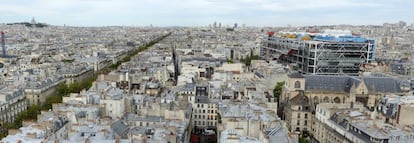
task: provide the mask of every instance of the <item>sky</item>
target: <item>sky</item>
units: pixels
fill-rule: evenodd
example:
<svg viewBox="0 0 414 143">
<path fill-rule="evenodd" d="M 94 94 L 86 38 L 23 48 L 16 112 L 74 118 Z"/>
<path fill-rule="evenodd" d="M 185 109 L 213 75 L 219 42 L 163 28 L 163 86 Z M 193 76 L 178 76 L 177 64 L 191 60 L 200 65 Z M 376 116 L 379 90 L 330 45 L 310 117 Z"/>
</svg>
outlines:
<svg viewBox="0 0 414 143">
<path fill-rule="evenodd" d="M 0 23 L 19 22 L 30 22 L 33 16 L 39 22 L 55 25 L 86 26 L 148 26 L 152 24 L 154 26 L 207 26 L 215 22 L 225 25 L 232 25 L 237 22 L 240 25 L 245 24 L 248 26 L 283 26 L 290 25 L 294 26 L 346 24 L 359 25 L 371 24 L 380 25 L 386 22 L 393 23 L 403 20 L 410 24 L 414 22 L 414 0 L 0 0 Z"/>
</svg>

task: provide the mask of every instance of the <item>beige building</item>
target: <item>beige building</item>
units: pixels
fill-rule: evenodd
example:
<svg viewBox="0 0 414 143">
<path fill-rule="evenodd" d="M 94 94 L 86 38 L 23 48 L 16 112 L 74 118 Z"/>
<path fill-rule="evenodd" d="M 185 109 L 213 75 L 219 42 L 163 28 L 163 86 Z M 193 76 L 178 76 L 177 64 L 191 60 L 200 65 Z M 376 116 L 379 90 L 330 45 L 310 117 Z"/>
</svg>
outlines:
<svg viewBox="0 0 414 143">
<path fill-rule="evenodd" d="M 2 133 L 6 132 L 6 128 L 3 128 L 6 123 L 12 123 L 15 121 L 15 117 L 21 112 L 26 110 L 27 108 L 27 103 L 25 99 L 25 96 L 22 89 L 6 89 L 8 88 L 0 90 L 0 133 Z"/>
<path fill-rule="evenodd" d="M 53 96 L 55 95 L 57 86 L 62 83 L 66 81 L 65 80 L 63 77 L 58 77 L 60 78 L 48 78 L 41 82 L 32 82 L 28 83 L 28 84 L 24 90 L 25 95 L 29 105 L 43 104 L 48 96 Z"/>
<path fill-rule="evenodd" d="M 407 96 L 391 95 L 387 95 L 382 98 L 379 102 L 377 108 L 377 119 L 393 125 L 398 127 L 402 127 L 409 126 L 414 124 L 414 119 L 413 121 L 414 115 L 414 96 L 411 95 Z"/>
<path fill-rule="evenodd" d="M 253 103 L 237 103 L 229 101 L 230 102 L 221 102 L 220 107 L 219 113 L 221 117 L 218 127 L 217 132 L 218 143 L 253 142 L 270 143 L 288 143 L 293 142 L 298 140 L 294 137 L 288 135 L 288 131 L 283 122 L 277 116 L 275 111 L 271 108 L 265 104 Z"/>
<path fill-rule="evenodd" d="M 319 143 L 400 143 L 413 142 L 414 138 L 413 133 L 414 129 L 412 125 L 408 125 L 403 127 L 399 127 L 386 123 L 382 120 L 379 120 L 376 111 L 372 112 L 367 109 L 361 104 L 344 103 L 340 104 L 334 103 L 320 103 L 316 109 L 314 130 L 315 128 L 314 137 Z"/>
<path fill-rule="evenodd" d="M 312 116 L 311 105 L 309 101 L 309 98 L 304 95 L 302 91 L 299 95 L 291 99 L 285 107 L 285 117 L 290 117 L 289 120 L 285 120 L 288 127 L 290 127 L 291 131 L 295 131 L 299 134 L 301 130 L 305 132 L 310 130 L 311 128 L 312 120 Z"/>
<path fill-rule="evenodd" d="M 209 98 L 209 90 L 208 86 L 198 85 L 196 85 L 194 91 L 195 89 L 195 95 L 192 95 L 188 96 L 188 100 L 190 104 L 191 102 L 192 108 L 192 118 L 191 123 L 194 127 L 194 131 L 199 132 L 200 132 L 204 129 L 211 129 L 216 128 L 218 121 L 218 116 L 217 112 L 218 108 L 218 101 Z"/>
<path fill-rule="evenodd" d="M 362 76 L 356 77 L 346 76 L 308 75 L 304 76 L 298 73 L 293 73 L 288 75 L 288 77 L 283 88 L 281 96 L 279 98 L 280 115 L 286 122 L 291 130 L 295 130 L 299 133 L 312 133 L 314 129 L 312 129 L 314 111 L 318 103 L 351 103 L 360 102 L 370 109 L 373 110 L 377 101 L 384 95 L 392 93 L 395 94 L 404 94 L 406 92 L 398 80 L 393 78 L 377 75 Z"/>
<path fill-rule="evenodd" d="M 339 143 L 350 143 L 350 140 L 347 140 L 345 136 L 344 138 L 345 131 L 346 133 L 346 128 L 342 128 L 338 126 L 336 126 L 336 122 L 330 119 L 335 113 L 340 112 L 349 111 L 353 110 L 354 111 L 358 111 L 358 110 L 362 112 L 364 108 L 362 104 L 357 104 L 351 105 L 354 107 L 351 107 L 350 103 L 339 104 L 335 103 L 323 103 L 318 105 L 316 109 L 313 128 L 316 131 L 313 133 L 313 137 L 322 143 L 328 143 L 332 142 Z"/>
</svg>

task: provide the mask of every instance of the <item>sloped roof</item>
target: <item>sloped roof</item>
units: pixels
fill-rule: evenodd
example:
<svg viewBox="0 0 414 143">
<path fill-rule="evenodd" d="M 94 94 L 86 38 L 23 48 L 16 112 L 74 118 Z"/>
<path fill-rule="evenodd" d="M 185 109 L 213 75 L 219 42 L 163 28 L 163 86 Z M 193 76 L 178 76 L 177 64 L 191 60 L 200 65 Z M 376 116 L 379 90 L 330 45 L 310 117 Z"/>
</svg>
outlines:
<svg viewBox="0 0 414 143">
<path fill-rule="evenodd" d="M 338 92 L 342 92 L 349 93 L 352 86 L 357 86 L 361 83 L 364 82 L 369 92 L 373 93 L 378 92 L 398 93 L 402 92 L 400 84 L 398 80 L 390 77 L 382 77 L 370 76 L 362 77 L 342 76 L 319 75 L 305 75 L 305 91 L 319 91 Z"/>
<path fill-rule="evenodd" d="M 309 98 L 306 96 L 305 96 L 303 92 L 300 92 L 297 96 L 293 97 L 290 101 L 292 105 L 308 105 L 309 103 Z"/>
<path fill-rule="evenodd" d="M 128 126 L 124 124 L 121 120 L 119 120 L 115 122 L 111 125 L 112 130 L 119 136 L 125 136 L 129 128 Z"/>
<path fill-rule="evenodd" d="M 349 91 L 352 86 L 354 82 L 353 79 L 348 78 L 350 77 L 340 76 L 326 76 L 314 75 L 310 75 L 305 77 L 305 90 L 308 91 L 321 91 L 340 92 L 349 92 Z"/>
<path fill-rule="evenodd" d="M 402 92 L 400 85 L 400 84 L 396 79 L 385 77 L 365 77 L 363 79 L 367 87 L 370 92 L 382 92 L 397 93 Z"/>
<path fill-rule="evenodd" d="M 304 78 L 304 77 L 301 73 L 295 72 L 287 75 L 289 76 L 287 77 L 294 78 Z"/>
</svg>

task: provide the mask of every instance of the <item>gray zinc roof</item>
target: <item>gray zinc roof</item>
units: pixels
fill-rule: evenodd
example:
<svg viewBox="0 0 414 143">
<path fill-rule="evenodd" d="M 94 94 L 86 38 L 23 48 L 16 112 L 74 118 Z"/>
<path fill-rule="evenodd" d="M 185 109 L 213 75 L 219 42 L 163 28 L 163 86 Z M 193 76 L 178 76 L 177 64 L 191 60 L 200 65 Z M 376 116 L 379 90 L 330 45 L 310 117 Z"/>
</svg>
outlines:
<svg viewBox="0 0 414 143">
<path fill-rule="evenodd" d="M 351 79 L 349 77 L 341 76 L 328 76 L 314 75 L 310 75 L 305 77 L 305 90 L 308 91 L 319 91 L 344 92 L 349 92 L 349 90 L 352 85 Z"/>
<path fill-rule="evenodd" d="M 376 77 L 372 76 L 364 77 L 339 76 L 316 75 L 306 75 L 305 78 L 305 91 L 317 91 L 340 92 L 345 92 L 349 93 L 350 89 L 353 85 L 358 86 L 363 80 L 369 91 L 373 93 L 378 92 L 398 93 L 402 92 L 399 81 L 395 79 L 388 77 Z"/>
<path fill-rule="evenodd" d="M 397 93 L 402 92 L 399 82 L 395 79 L 386 77 L 367 77 L 363 78 L 364 81 L 367 86 L 368 90 L 371 92 L 380 92 Z"/>
<path fill-rule="evenodd" d="M 127 132 L 129 127 L 126 125 L 120 120 L 119 120 L 115 122 L 111 125 L 111 127 L 116 134 L 120 136 L 124 136 Z"/>
</svg>

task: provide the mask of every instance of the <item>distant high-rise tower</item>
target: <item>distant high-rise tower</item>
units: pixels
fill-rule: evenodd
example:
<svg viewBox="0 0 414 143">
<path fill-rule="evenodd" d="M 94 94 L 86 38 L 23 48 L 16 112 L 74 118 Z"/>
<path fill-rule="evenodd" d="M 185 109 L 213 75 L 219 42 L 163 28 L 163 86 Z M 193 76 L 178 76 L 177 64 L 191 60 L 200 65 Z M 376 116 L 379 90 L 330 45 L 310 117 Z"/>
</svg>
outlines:
<svg viewBox="0 0 414 143">
<path fill-rule="evenodd" d="M 174 80 L 175 83 L 173 84 L 177 85 L 178 79 L 179 74 L 180 76 L 179 67 L 179 60 L 176 53 L 176 44 L 174 43 L 172 51 L 172 56 L 174 67 L 174 79 L 175 81 Z"/>
<path fill-rule="evenodd" d="M 222 25 L 220 21 L 218 26 L 220 29 Z"/>
<path fill-rule="evenodd" d="M 236 22 L 233 27 L 235 30 L 238 26 L 238 24 Z"/>
<path fill-rule="evenodd" d="M 215 21 L 213 24 L 213 28 L 216 28 L 217 27 L 217 23 Z"/>
<path fill-rule="evenodd" d="M 1 46 L 2 44 L 2 49 L 3 57 L 6 57 L 6 53 L 5 40 L 5 35 L 3 31 L 1 33 L 1 44 L 2 42 Z"/>
</svg>

